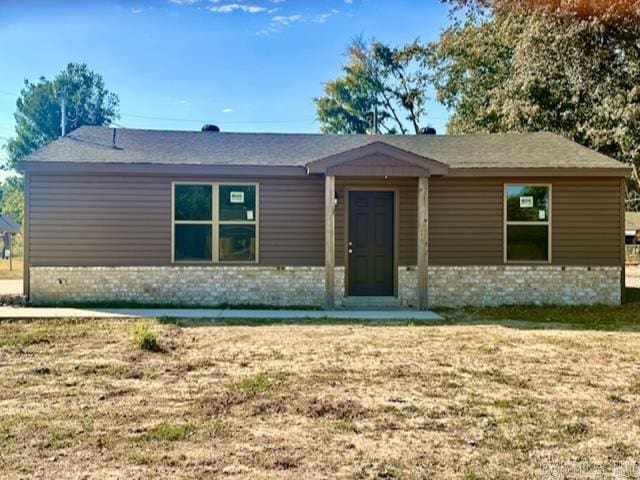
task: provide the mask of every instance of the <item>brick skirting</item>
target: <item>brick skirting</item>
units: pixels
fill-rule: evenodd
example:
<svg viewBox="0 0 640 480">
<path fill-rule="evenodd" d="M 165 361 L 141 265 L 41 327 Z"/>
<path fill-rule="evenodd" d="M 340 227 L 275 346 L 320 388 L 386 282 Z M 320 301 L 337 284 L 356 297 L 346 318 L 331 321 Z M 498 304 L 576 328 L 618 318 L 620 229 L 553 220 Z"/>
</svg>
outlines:
<svg viewBox="0 0 640 480">
<path fill-rule="evenodd" d="M 205 266 L 168 266 L 164 267 L 30 267 L 31 301 L 36 304 L 91 302 L 134 302 L 142 304 L 208 305 L 215 306 L 230 304 L 288 306 L 322 306 L 324 299 L 324 267 Z M 443 306 L 521 304 L 619 304 L 621 296 L 620 267 L 504 266 L 431 266 L 429 270 L 429 306 Z M 400 266 L 398 273 L 398 295 L 404 307 L 415 307 L 417 299 L 417 274 L 415 266 Z M 345 267 L 336 267 L 335 277 L 336 307 L 341 306 L 344 289 Z"/>
</svg>

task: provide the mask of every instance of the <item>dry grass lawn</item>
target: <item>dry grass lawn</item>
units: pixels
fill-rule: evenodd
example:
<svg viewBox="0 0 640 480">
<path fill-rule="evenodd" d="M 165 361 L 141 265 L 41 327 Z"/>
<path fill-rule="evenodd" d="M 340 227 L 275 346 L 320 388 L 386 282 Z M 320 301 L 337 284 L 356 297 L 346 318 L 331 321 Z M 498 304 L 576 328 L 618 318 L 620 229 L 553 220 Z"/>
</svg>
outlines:
<svg viewBox="0 0 640 480">
<path fill-rule="evenodd" d="M 19 279 L 23 278 L 23 258 L 16 257 L 12 259 L 12 268 L 10 271 L 9 259 L 0 259 L 0 279 Z"/>
<path fill-rule="evenodd" d="M 495 325 L 394 326 L 328 325 L 216 326 L 184 327 L 152 322 L 161 351 L 142 350 L 133 340 L 133 320 L 0 322 L 0 470 L 2 478 L 114 478 L 372 478 L 383 479 L 406 478 L 537 478 L 544 463 L 588 461 L 610 464 L 640 460 L 640 332 L 598 331 Z"/>
</svg>

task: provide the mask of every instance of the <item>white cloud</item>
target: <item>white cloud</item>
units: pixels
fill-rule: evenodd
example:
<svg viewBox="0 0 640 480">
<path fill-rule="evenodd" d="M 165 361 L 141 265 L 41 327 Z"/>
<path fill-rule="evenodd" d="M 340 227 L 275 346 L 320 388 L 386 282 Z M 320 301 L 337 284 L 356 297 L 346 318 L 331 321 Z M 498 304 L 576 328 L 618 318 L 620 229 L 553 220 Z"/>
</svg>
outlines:
<svg viewBox="0 0 640 480">
<path fill-rule="evenodd" d="M 281 15 L 273 16 L 270 23 L 256 32 L 257 35 L 262 36 L 269 35 L 281 32 L 283 28 L 288 27 L 297 22 L 313 22 L 319 24 L 323 24 L 331 17 L 340 13 L 340 10 L 336 9 L 331 9 L 330 11 L 313 15 L 303 15 L 299 14 L 291 15 Z"/>
<path fill-rule="evenodd" d="M 143 9 L 141 8 L 132 8 L 131 11 L 132 14 L 139 14 L 143 12 Z"/>
<path fill-rule="evenodd" d="M 313 19 L 313 22 L 321 24 L 326 22 L 326 20 L 333 14 L 329 13 L 323 13 L 325 14 L 320 14 L 316 15 Z"/>
<path fill-rule="evenodd" d="M 170 3 L 181 5 L 187 4 L 188 5 L 194 4 L 199 2 L 201 0 L 169 0 Z"/>
<path fill-rule="evenodd" d="M 287 0 L 268 0 L 272 3 L 283 3 Z"/>
<path fill-rule="evenodd" d="M 340 13 L 338 9 L 333 9 L 329 12 L 318 14 L 313 17 L 312 21 L 316 23 L 321 24 L 325 23 L 329 18 L 339 13 Z"/>
<path fill-rule="evenodd" d="M 343 1 L 347 4 L 352 4 L 353 2 L 353 0 L 345 0 Z"/>
<path fill-rule="evenodd" d="M 296 14 L 297 15 L 283 16 L 273 16 L 272 21 L 278 24 L 287 25 L 291 23 L 299 21 L 302 19 L 302 15 Z"/>
<path fill-rule="evenodd" d="M 225 108 L 220 111 L 223 113 L 229 113 L 233 112 L 233 109 L 231 108 Z"/>
<path fill-rule="evenodd" d="M 253 5 L 245 5 L 237 3 L 232 3 L 223 5 L 209 7 L 209 10 L 219 13 L 230 13 L 236 11 L 241 11 L 252 14 L 259 13 L 266 11 L 267 9 L 264 7 Z"/>
</svg>

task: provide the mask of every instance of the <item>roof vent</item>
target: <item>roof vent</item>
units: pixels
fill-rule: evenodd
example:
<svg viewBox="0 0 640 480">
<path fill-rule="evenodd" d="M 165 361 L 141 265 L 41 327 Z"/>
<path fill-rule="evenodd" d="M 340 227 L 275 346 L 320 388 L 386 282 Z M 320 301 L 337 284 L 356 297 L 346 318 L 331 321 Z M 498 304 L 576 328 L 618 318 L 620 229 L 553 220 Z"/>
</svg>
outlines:
<svg viewBox="0 0 640 480">
<path fill-rule="evenodd" d="M 202 126 L 201 131 L 204 132 L 220 132 L 220 128 L 216 125 L 210 124 L 206 124 Z"/>
<path fill-rule="evenodd" d="M 436 129 L 432 127 L 424 127 L 420 129 L 419 132 L 422 135 L 436 135 Z"/>
</svg>

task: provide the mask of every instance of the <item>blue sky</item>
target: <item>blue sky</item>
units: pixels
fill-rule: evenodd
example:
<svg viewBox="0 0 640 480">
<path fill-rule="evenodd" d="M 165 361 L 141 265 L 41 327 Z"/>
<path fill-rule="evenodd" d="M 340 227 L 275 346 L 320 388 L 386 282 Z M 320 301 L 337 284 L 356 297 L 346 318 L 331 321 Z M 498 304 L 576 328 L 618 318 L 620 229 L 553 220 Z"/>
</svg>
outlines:
<svg viewBox="0 0 640 480">
<path fill-rule="evenodd" d="M 85 62 L 103 77 L 108 88 L 120 96 L 121 126 L 195 130 L 205 122 L 218 124 L 225 131 L 318 132 L 313 98 L 321 94 L 323 83 L 339 75 L 346 45 L 355 36 L 373 37 L 396 45 L 418 37 L 424 41 L 435 39 L 447 23 L 447 7 L 436 0 L 257 0 L 21 1 L 1 0 L 0 5 L 0 111 L 0 144 L 12 134 L 16 97 L 26 77 L 33 81 L 42 75 L 51 78 L 69 62 Z M 443 107 L 431 100 L 426 121 L 443 133 L 448 113 Z"/>
</svg>

